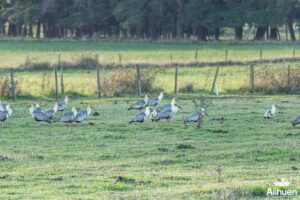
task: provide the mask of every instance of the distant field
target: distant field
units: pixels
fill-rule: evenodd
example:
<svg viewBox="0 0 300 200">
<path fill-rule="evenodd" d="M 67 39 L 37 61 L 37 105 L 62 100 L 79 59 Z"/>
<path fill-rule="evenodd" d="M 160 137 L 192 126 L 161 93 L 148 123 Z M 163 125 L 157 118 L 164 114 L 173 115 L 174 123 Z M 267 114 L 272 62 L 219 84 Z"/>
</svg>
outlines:
<svg viewBox="0 0 300 200">
<path fill-rule="evenodd" d="M 170 123 L 162 122 L 155 124 L 148 121 L 144 124 L 138 124 L 128 125 L 128 121 L 135 112 L 128 112 L 126 108 L 137 98 L 71 99 L 68 111 L 73 105 L 83 108 L 90 104 L 94 105 L 100 113 L 99 117 L 92 116 L 79 127 L 66 128 L 61 123 L 45 124 L 37 124 L 23 111 L 27 105 L 33 101 L 20 101 L 12 104 L 16 110 L 6 124 L 1 126 L 0 143 L 0 177 L 1 199 L 266 199 L 267 188 L 274 188 L 273 181 L 283 178 L 291 182 L 289 189 L 297 189 L 300 193 L 299 164 L 300 157 L 299 144 L 299 128 L 293 128 L 289 121 L 295 117 L 299 111 L 299 98 L 287 96 L 277 96 L 248 99 L 239 96 L 233 97 L 207 99 L 207 111 L 209 115 L 204 119 L 203 129 L 195 130 L 195 124 L 191 124 L 188 129 L 183 129 L 182 117 L 194 111 L 190 96 L 180 96 L 184 110 L 179 112 Z M 280 106 L 275 120 L 264 120 L 262 116 L 264 112 L 273 102 Z M 222 170 L 220 184 L 215 169 L 220 165 Z M 49 108 L 54 102 L 41 102 L 42 106 Z M 165 97 L 163 103 L 168 103 L 171 97 Z"/>
<path fill-rule="evenodd" d="M 37 41 L 15 40 L 0 40 L 0 67 L 16 67 L 25 63 L 28 56 L 30 62 L 45 62 L 56 63 L 58 60 L 58 54 L 61 54 L 62 60 L 67 61 L 74 62 L 84 56 L 94 56 L 99 53 L 100 62 L 107 63 L 120 63 L 119 55 L 121 55 L 121 63 L 170 63 L 170 54 L 173 54 L 173 62 L 186 62 L 195 61 L 195 50 L 198 49 L 198 61 L 205 61 L 209 62 L 216 61 L 225 61 L 225 50 L 228 49 L 228 59 L 235 61 L 247 61 L 260 58 L 260 49 L 263 49 L 263 58 L 292 57 L 294 47 L 296 51 L 295 56 L 300 56 L 300 45 L 285 43 L 240 43 L 236 44 L 230 43 L 160 43 L 134 42 L 119 42 L 97 41 Z"/>
</svg>

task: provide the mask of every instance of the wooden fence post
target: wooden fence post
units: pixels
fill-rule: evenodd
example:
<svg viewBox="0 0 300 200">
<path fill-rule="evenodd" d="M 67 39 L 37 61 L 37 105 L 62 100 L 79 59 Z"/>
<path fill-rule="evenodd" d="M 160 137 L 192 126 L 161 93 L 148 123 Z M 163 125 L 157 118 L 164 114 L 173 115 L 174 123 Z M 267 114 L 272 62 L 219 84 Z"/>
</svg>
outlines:
<svg viewBox="0 0 300 200">
<path fill-rule="evenodd" d="M 56 66 L 54 70 L 55 72 L 55 97 L 57 101 L 58 98 L 58 81 L 57 72 L 57 68 Z"/>
<path fill-rule="evenodd" d="M 294 47 L 293 52 L 293 59 L 295 57 L 295 53 L 296 51 Z"/>
<path fill-rule="evenodd" d="M 98 98 L 102 97 L 101 96 L 101 87 L 100 76 L 100 72 L 98 60 L 98 53 L 96 56 L 96 62 L 97 76 L 97 90 Z"/>
<path fill-rule="evenodd" d="M 225 53 L 225 60 L 227 63 L 228 59 L 228 50 L 226 48 Z"/>
<path fill-rule="evenodd" d="M 61 94 L 64 95 L 64 80 L 63 69 L 63 65 L 61 63 L 61 55 L 59 55 L 59 61 L 60 71 L 61 85 Z"/>
<path fill-rule="evenodd" d="M 107 85 L 105 75 L 105 71 L 106 65 L 103 65 L 102 70 L 102 76 L 103 82 L 103 86 L 104 92 L 103 90 L 104 96 L 107 96 Z"/>
<path fill-rule="evenodd" d="M 263 51 L 260 47 L 260 62 L 262 60 L 263 52 Z"/>
<path fill-rule="evenodd" d="M 198 60 L 198 47 L 195 52 L 195 62 L 199 61 Z"/>
<path fill-rule="evenodd" d="M 254 70 L 254 66 L 252 63 L 250 66 L 250 92 L 253 93 L 255 92 L 255 77 Z"/>
<path fill-rule="evenodd" d="M 10 68 L 10 72 L 11 86 L 11 97 L 14 102 L 16 100 L 15 93 L 15 88 L 14 73 L 14 69 L 12 68 Z"/>
<path fill-rule="evenodd" d="M 121 66 L 122 62 L 122 57 L 121 53 L 118 54 L 119 59 L 119 63 Z"/>
<path fill-rule="evenodd" d="M 136 66 L 136 79 L 137 91 L 137 95 L 140 96 L 141 96 L 142 90 L 141 86 L 140 71 L 140 67 L 138 66 Z"/>
<path fill-rule="evenodd" d="M 290 79 L 291 71 L 291 67 L 289 63 L 288 67 L 287 80 L 287 85 L 290 90 L 291 87 L 291 77 Z"/>
<path fill-rule="evenodd" d="M 211 92 L 211 94 L 213 94 L 215 89 L 217 80 L 219 73 L 219 68 L 221 67 L 217 66 L 216 72 L 214 78 L 212 87 Z"/>
</svg>

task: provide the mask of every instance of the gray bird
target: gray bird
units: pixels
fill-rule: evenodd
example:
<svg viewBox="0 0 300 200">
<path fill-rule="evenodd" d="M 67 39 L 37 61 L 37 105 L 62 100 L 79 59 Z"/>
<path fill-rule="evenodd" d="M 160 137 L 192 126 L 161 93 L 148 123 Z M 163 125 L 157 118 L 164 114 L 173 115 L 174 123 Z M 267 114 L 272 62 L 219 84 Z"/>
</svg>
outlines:
<svg viewBox="0 0 300 200">
<path fill-rule="evenodd" d="M 271 119 L 273 119 L 275 116 L 276 110 L 276 106 L 274 103 L 271 108 L 272 109 L 268 109 L 265 111 L 264 118 Z"/>
<path fill-rule="evenodd" d="M 166 119 L 164 120 L 170 121 L 175 115 L 178 111 L 180 107 L 182 109 L 178 104 L 177 106 L 174 102 L 172 105 L 171 103 L 171 108 L 168 108 L 160 112 L 158 112 L 158 116 L 156 121 L 158 121 L 162 119 Z"/>
<path fill-rule="evenodd" d="M 0 114 L 0 124 L 1 124 L 9 118 L 12 114 L 12 109 L 10 105 L 6 105 L 5 110 L 6 111 L 1 111 Z"/>
<path fill-rule="evenodd" d="M 294 127 L 299 124 L 300 124 L 300 115 L 299 115 L 291 122 L 293 126 Z"/>
<path fill-rule="evenodd" d="M 146 107 L 154 107 L 158 105 L 161 101 L 163 97 L 163 96 L 164 95 L 162 91 L 159 96 L 155 98 L 149 99 L 145 106 Z"/>
<path fill-rule="evenodd" d="M 60 121 L 64 123 L 66 125 L 68 124 L 69 125 L 74 122 L 75 119 L 78 113 L 77 109 L 74 107 L 73 107 L 71 112 L 64 113 L 60 118 Z"/>
<path fill-rule="evenodd" d="M 52 123 L 47 115 L 42 111 L 38 109 L 37 111 L 36 108 L 34 105 L 30 105 L 29 110 L 31 115 L 34 119 L 35 121 L 40 122 L 46 122 L 50 124 L 51 123 Z"/>
<path fill-rule="evenodd" d="M 131 122 L 130 120 L 129 124 L 134 123 L 143 123 L 147 118 L 150 114 L 150 108 L 148 107 L 146 107 L 146 110 L 138 113 L 132 117 Z"/>
<path fill-rule="evenodd" d="M 67 106 L 69 99 L 69 98 L 67 95 L 64 100 L 60 102 L 58 102 L 58 111 L 62 112 L 63 111 L 64 111 Z"/>
<path fill-rule="evenodd" d="M 46 115 L 51 119 L 54 115 L 55 114 L 57 113 L 58 109 L 58 103 L 55 103 L 54 107 L 53 108 L 46 111 L 45 112 Z"/>
<path fill-rule="evenodd" d="M 132 105 L 127 109 L 130 110 L 134 110 L 132 109 L 142 110 L 145 106 L 147 103 L 149 99 L 149 95 L 147 94 L 146 94 L 144 99 L 137 102 Z"/>
<path fill-rule="evenodd" d="M 151 121 L 154 122 L 158 122 L 160 119 L 160 117 L 156 109 L 154 109 L 156 108 L 152 109 L 150 116 Z"/>
<path fill-rule="evenodd" d="M 176 105 L 176 103 L 177 99 L 175 98 L 173 98 L 170 104 L 166 104 L 156 108 L 156 112 L 158 112 L 158 113 L 163 111 L 164 110 L 169 109 L 173 106 L 171 106 L 172 104 Z"/>
<path fill-rule="evenodd" d="M 201 106 L 199 110 L 199 111 L 196 112 L 191 114 L 184 118 L 184 123 L 185 127 L 187 127 L 187 123 L 194 122 L 199 122 L 199 120 L 202 120 L 205 114 L 206 116 L 207 114 L 205 110 L 205 107 L 203 106 Z"/>
<path fill-rule="evenodd" d="M 81 123 L 83 121 L 91 114 L 93 106 L 92 108 L 92 106 L 88 106 L 85 110 L 79 110 L 74 120 L 76 123 Z"/>
</svg>

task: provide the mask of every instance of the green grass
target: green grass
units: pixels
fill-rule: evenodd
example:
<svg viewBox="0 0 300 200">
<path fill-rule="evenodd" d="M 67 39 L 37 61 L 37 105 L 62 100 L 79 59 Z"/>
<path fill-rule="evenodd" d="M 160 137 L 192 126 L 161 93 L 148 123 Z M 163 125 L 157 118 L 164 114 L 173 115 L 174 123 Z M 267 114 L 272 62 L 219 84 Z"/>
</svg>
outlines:
<svg viewBox="0 0 300 200">
<path fill-rule="evenodd" d="M 198 61 L 204 61 L 209 62 L 225 60 L 225 50 L 228 49 L 228 59 L 235 61 L 247 61 L 255 59 L 259 59 L 260 49 L 263 49 L 263 58 L 292 57 L 293 49 L 296 48 L 296 57 L 300 49 L 300 46 L 290 43 L 239 43 L 238 45 L 234 43 L 173 43 L 158 43 L 136 42 L 120 42 L 98 41 L 76 41 L 54 40 L 37 41 L 27 40 L 0 40 L 0 67 L 17 67 L 24 64 L 27 58 L 32 62 L 45 62 L 56 63 L 58 60 L 58 54 L 61 54 L 62 60 L 72 62 L 76 61 L 83 56 L 94 56 L 99 53 L 101 63 L 119 63 L 119 54 L 121 54 L 121 63 L 138 63 L 142 62 L 159 63 L 170 63 L 170 54 L 173 54 L 173 62 L 189 62 L 195 60 L 195 50 L 198 49 Z"/>
<path fill-rule="evenodd" d="M 71 99 L 68 110 L 74 105 L 84 108 L 88 103 L 94 105 L 100 113 L 99 117 L 92 116 L 79 127 L 66 128 L 61 123 L 45 124 L 37 124 L 23 111 L 29 102 L 22 100 L 12 104 L 16 111 L 10 119 L 4 125 L 0 126 L 1 131 L 0 136 L 0 199 L 200 199 L 264 199 L 267 187 L 273 187 L 272 182 L 279 178 L 285 178 L 291 182 L 290 188 L 300 189 L 299 168 L 300 153 L 299 146 L 299 128 L 292 128 L 290 121 L 298 114 L 299 98 L 291 96 L 280 96 L 245 98 L 237 96 L 206 99 L 208 115 L 204 120 L 203 129 L 195 130 L 195 124 L 190 125 L 188 129 L 183 129 L 182 118 L 193 111 L 193 107 L 190 96 L 182 96 L 181 105 L 185 108 L 170 123 L 162 122 L 155 124 L 148 121 L 146 123 L 129 125 L 128 121 L 135 112 L 126 111 L 128 99 L 132 103 L 136 98 Z M 275 120 L 264 120 L 262 116 L 265 110 L 273 103 L 280 105 Z M 218 183 L 218 179 L 215 169 L 219 164 L 222 168 L 221 183 Z M 54 102 L 46 102 L 43 106 L 50 107 Z M 167 102 L 172 97 L 166 97 L 163 103 Z"/>
</svg>

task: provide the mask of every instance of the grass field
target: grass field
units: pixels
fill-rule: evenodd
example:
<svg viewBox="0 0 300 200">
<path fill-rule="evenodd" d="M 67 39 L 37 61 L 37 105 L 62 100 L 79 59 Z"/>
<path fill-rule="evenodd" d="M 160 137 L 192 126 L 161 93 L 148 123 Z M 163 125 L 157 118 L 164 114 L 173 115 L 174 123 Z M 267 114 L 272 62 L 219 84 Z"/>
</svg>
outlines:
<svg viewBox="0 0 300 200">
<path fill-rule="evenodd" d="M 44 62 L 57 63 L 58 59 L 58 54 L 61 54 L 63 61 L 73 62 L 84 56 L 94 56 L 99 53 L 100 62 L 105 63 L 120 63 L 119 54 L 121 54 L 121 63 L 170 63 L 170 54 L 173 54 L 173 62 L 179 62 L 183 63 L 193 61 L 195 61 L 195 50 L 198 49 L 198 61 L 204 61 L 208 62 L 225 60 L 225 50 L 228 49 L 228 59 L 235 61 L 248 61 L 260 58 L 260 49 L 263 49 L 263 58 L 292 57 L 294 47 L 296 57 L 300 49 L 298 45 L 286 43 L 241 43 L 237 44 L 233 43 L 160 43 L 134 42 L 120 42 L 98 41 L 72 41 L 54 40 L 48 41 L 4 40 L 0 40 L 0 67 L 17 67 L 24 64 L 28 56 L 30 62 Z"/>
<path fill-rule="evenodd" d="M 0 199 L 7 199 L 256 199 L 265 199 L 267 188 L 274 187 L 272 182 L 279 178 L 284 178 L 292 182 L 288 189 L 300 189 L 299 169 L 300 151 L 299 128 L 293 128 L 289 121 L 295 117 L 299 111 L 299 98 L 295 96 L 272 96 L 258 97 L 249 99 L 238 96 L 232 96 L 221 98 L 206 98 L 208 115 L 204 120 L 203 128 L 197 131 L 194 124 L 187 129 L 183 129 L 182 118 L 194 110 L 190 96 L 182 96 L 181 105 L 185 108 L 169 123 L 163 122 L 155 124 L 148 121 L 143 124 L 129 125 L 127 122 L 134 113 L 126 111 L 128 99 L 131 104 L 135 99 L 122 98 L 84 99 L 71 99 L 68 109 L 75 105 L 83 108 L 88 104 L 94 105 L 101 114 L 97 117 L 92 116 L 86 122 L 79 127 L 66 128 L 61 123 L 45 124 L 37 124 L 23 111 L 29 102 L 22 100 L 12 104 L 16 111 L 6 124 L 1 126 L 0 143 Z M 262 118 L 264 111 L 273 103 L 280 105 L 275 120 L 266 120 Z M 218 184 L 218 177 L 215 169 L 220 165 L 222 169 L 221 182 Z M 53 102 L 41 103 L 49 107 Z M 166 97 L 163 103 L 167 102 L 172 97 Z"/>
</svg>

